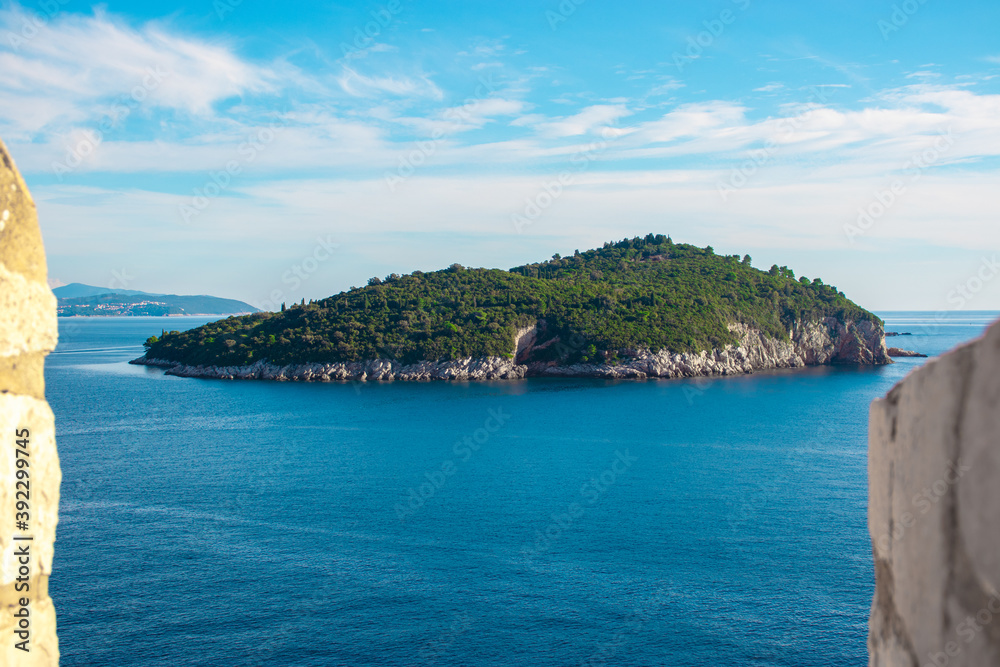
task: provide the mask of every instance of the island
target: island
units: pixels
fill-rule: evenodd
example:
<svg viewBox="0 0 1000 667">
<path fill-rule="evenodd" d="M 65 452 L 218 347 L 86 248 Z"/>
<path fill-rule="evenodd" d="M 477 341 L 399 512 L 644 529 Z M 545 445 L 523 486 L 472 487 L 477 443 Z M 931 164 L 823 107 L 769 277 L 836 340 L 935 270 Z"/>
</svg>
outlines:
<svg viewBox="0 0 1000 667">
<path fill-rule="evenodd" d="M 146 354 L 130 363 L 164 367 L 169 374 L 188 377 L 311 381 L 388 380 L 484 380 L 547 376 L 618 378 L 669 378 L 752 373 L 757 370 L 831 364 L 889 364 L 882 321 L 818 278 L 797 277 L 787 266 L 754 269 L 749 255 L 717 255 L 712 248 L 675 243 L 669 236 L 650 234 L 506 270 L 452 266 L 442 270 L 371 278 L 366 286 L 286 309 L 227 318 L 183 332 L 172 331 L 145 341 Z"/>
</svg>

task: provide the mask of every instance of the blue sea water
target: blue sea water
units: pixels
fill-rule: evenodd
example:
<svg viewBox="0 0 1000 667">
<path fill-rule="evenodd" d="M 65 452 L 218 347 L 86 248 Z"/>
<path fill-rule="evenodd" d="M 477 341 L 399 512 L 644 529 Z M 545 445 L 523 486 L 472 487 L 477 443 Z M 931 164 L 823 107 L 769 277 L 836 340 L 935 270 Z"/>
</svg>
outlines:
<svg viewBox="0 0 1000 667">
<path fill-rule="evenodd" d="M 308 384 L 184 379 L 129 364 L 150 334 L 200 325 L 206 318 L 60 319 L 60 345 L 47 361 L 47 393 L 55 414 L 63 482 L 51 594 L 57 607 L 62 665 L 769 665 L 864 666 L 873 574 L 866 520 L 866 431 L 868 404 L 926 359 L 908 359 L 880 368 L 820 368 L 709 380 L 623 381 L 536 379 L 481 383 Z M 889 343 L 935 355 L 979 335 L 998 313 L 912 313 L 882 313 L 888 330 L 913 332 Z"/>
</svg>

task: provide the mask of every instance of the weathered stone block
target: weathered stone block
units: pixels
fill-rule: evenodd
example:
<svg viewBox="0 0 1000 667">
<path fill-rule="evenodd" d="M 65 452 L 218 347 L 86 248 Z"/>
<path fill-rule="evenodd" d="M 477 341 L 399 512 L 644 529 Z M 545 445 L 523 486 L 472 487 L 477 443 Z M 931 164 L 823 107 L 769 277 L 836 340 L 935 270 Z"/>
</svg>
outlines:
<svg viewBox="0 0 1000 667">
<path fill-rule="evenodd" d="M 876 572 L 876 589 L 871 614 L 869 640 L 870 666 L 954 667 L 1000 665 L 1000 423 L 1000 326 L 998 322 L 979 340 L 952 351 L 918 369 L 871 406 L 869 444 L 869 527 L 873 544 Z"/>
<path fill-rule="evenodd" d="M 55 443 L 54 417 L 44 399 L 44 356 L 55 347 L 57 336 L 56 301 L 46 283 L 46 264 L 34 203 L 5 146 L 0 141 L 0 664 L 14 667 L 57 666 L 59 659 L 55 611 L 48 593 L 48 580 L 51 573 L 61 478 Z M 15 523 L 21 510 L 25 524 L 19 528 Z"/>
</svg>

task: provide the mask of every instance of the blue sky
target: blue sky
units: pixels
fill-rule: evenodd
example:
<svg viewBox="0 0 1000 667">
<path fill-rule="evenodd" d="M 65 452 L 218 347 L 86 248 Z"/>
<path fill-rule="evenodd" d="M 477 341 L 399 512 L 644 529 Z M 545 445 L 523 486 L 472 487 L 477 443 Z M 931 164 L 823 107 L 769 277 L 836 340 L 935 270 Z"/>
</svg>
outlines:
<svg viewBox="0 0 1000 667">
<path fill-rule="evenodd" d="M 1000 309 L 1000 228 L 995 194 L 1000 153 L 999 4 L 967 1 L 797 3 L 756 0 L 612 3 L 596 0 L 478 3 L 402 1 L 321 3 L 212 0 L 183 4 L 45 0 L 0 6 L 0 136 L 9 146 L 37 201 L 53 280 L 176 293 L 213 293 L 264 306 L 333 294 L 377 275 L 440 268 L 454 263 L 505 268 L 651 231 L 727 253 L 750 253 L 759 268 L 778 263 L 838 286 L 861 305 L 874 309 Z"/>
</svg>

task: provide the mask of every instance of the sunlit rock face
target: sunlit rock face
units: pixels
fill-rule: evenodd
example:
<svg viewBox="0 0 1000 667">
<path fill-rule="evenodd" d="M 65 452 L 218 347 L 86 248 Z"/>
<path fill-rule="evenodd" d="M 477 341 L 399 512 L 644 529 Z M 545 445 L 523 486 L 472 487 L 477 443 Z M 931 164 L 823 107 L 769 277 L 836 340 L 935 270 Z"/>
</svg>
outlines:
<svg viewBox="0 0 1000 667">
<path fill-rule="evenodd" d="M 574 347 L 573 341 L 561 341 L 558 336 L 542 338 L 544 328 L 537 325 L 517 331 L 513 339 L 510 357 L 474 357 L 443 361 L 425 361 L 409 364 L 387 359 L 350 362 L 291 364 L 280 366 L 261 361 L 245 366 L 192 366 L 144 356 L 130 363 L 163 367 L 171 375 L 225 379 L 255 379 L 289 381 L 409 381 L 454 380 L 468 381 L 510 379 L 538 376 L 588 377 L 615 379 L 671 378 L 747 374 L 759 370 L 833 364 L 892 364 L 887 353 L 881 324 L 869 322 L 843 322 L 833 317 L 794 324 L 786 341 L 769 337 L 760 331 L 738 323 L 731 324 L 729 329 L 740 334 L 740 344 L 698 353 L 673 353 L 668 350 L 653 352 L 647 349 L 620 350 L 623 359 L 614 363 L 581 363 L 566 365 L 553 361 L 535 361 L 533 355 L 552 346 Z"/>
</svg>

